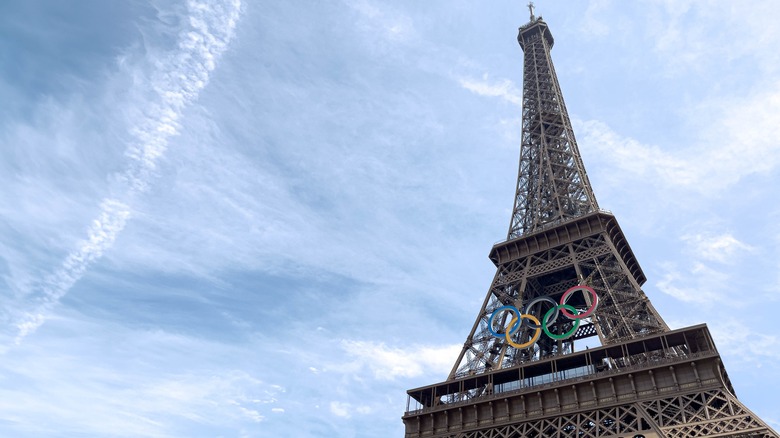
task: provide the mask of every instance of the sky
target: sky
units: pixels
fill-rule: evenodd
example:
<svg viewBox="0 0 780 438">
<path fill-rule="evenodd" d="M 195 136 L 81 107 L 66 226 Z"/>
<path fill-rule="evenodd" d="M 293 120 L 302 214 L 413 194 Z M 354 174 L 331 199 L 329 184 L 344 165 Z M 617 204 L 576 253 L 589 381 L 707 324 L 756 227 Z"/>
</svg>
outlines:
<svg viewBox="0 0 780 438">
<path fill-rule="evenodd" d="M 479 311 L 495 270 L 487 256 L 493 244 L 507 237 L 520 145 L 522 52 L 516 41 L 517 28 L 529 21 L 524 2 L 341 0 L 331 2 L 246 0 L 172 1 L 33 0 L 0 4 L 0 435 L 19 437 L 402 437 L 406 390 L 445 380 Z M 535 2 L 556 40 L 552 55 L 584 162 L 600 206 L 615 214 L 649 280 L 642 288 L 672 329 L 707 322 L 740 400 L 772 426 L 780 429 L 780 337 L 775 329 L 780 293 L 780 135 L 780 5 L 772 0 Z"/>
</svg>

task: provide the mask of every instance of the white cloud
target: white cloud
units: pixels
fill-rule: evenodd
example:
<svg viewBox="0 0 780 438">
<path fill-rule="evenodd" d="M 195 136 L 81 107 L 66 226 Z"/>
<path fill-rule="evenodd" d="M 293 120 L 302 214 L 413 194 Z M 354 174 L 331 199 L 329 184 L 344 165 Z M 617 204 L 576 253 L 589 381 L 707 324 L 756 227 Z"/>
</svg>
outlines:
<svg viewBox="0 0 780 438">
<path fill-rule="evenodd" d="M 760 365 L 768 363 L 773 365 L 780 364 L 780 339 L 777 335 L 758 332 L 751 328 L 751 320 L 748 312 L 738 320 L 732 317 L 726 317 L 720 318 L 717 324 L 713 324 L 710 328 L 714 339 L 720 350 L 730 358 L 743 362 Z"/>
<path fill-rule="evenodd" d="M 0 385 L 0 408 L 3 420 L 16 419 L 36 435 L 52 435 L 52 424 L 66 425 L 70 433 L 100 436 L 171 436 L 178 427 L 212 427 L 231 428 L 238 424 L 255 424 L 266 420 L 266 412 L 275 412 L 277 400 L 285 392 L 283 387 L 264 382 L 253 374 L 241 369 L 184 369 L 178 355 L 191 349 L 201 351 L 198 363 L 208 356 L 204 351 L 225 351 L 222 347 L 172 335 L 135 333 L 123 338 L 127 344 L 117 350 L 107 347 L 105 343 L 117 343 L 117 336 L 98 337 L 83 333 L 79 346 L 64 346 L 63 338 L 57 339 L 58 345 L 35 346 L 32 342 L 26 343 L 4 358 L 1 372 L 14 376 L 21 382 L 34 382 L 35 391 L 17 392 L 13 386 Z M 128 354 L 120 359 L 126 365 L 134 362 L 143 363 L 140 367 L 123 368 L 107 365 L 105 358 L 84 355 L 101 348 L 101 354 L 110 357 L 122 351 Z M 47 361 L 35 361 L 26 356 L 31 353 L 38 358 L 41 350 L 46 352 Z M 149 375 L 149 365 L 159 361 L 167 364 L 165 369 L 156 367 Z M 49 421 L 37 424 L 29 419 L 44 414 Z"/>
<path fill-rule="evenodd" d="M 579 35 L 603 39 L 617 34 L 623 37 L 619 42 L 637 44 L 631 37 L 640 37 L 653 45 L 647 49 L 661 59 L 657 66 L 661 68 L 660 74 L 679 75 L 694 73 L 711 75 L 711 71 L 724 63 L 737 62 L 754 62 L 763 70 L 774 71 L 780 68 L 780 56 L 775 49 L 780 38 L 780 32 L 774 24 L 780 14 L 780 9 L 774 0 L 756 0 L 740 8 L 740 2 L 725 3 L 715 0 L 647 0 L 627 8 L 616 8 L 611 0 L 594 0 L 590 2 L 580 22 Z M 641 11 L 641 16 L 637 16 L 637 10 Z M 648 53 L 641 53 L 644 58 Z"/>
<path fill-rule="evenodd" d="M 614 168 L 619 169 L 621 178 L 650 180 L 652 184 L 674 189 L 681 189 L 713 196 L 718 195 L 722 190 L 735 184 L 747 176 L 755 174 L 766 174 L 780 167 L 780 142 L 774 134 L 780 124 L 780 82 L 773 87 L 739 101 L 708 101 L 705 106 L 712 108 L 705 113 L 691 111 L 691 118 L 707 118 L 710 129 L 702 131 L 694 144 L 681 148 L 670 148 L 644 144 L 634 139 L 620 135 L 604 123 L 597 121 L 579 122 L 577 128 L 581 147 L 596 151 L 599 158 L 607 161 Z"/>
<path fill-rule="evenodd" d="M 117 198 L 103 199 L 98 217 L 87 231 L 88 238 L 80 242 L 77 248 L 68 255 L 60 267 L 47 277 L 41 290 L 29 292 L 39 294 L 38 301 L 32 311 L 23 311 L 14 323 L 17 329 L 16 344 L 43 324 L 49 311 L 84 274 L 90 265 L 112 246 L 131 213 L 130 203 L 139 195 L 146 191 L 160 158 L 164 153 L 171 137 L 178 134 L 179 120 L 185 107 L 192 103 L 208 82 L 210 73 L 215 67 L 215 61 L 226 48 L 233 35 L 240 10 L 240 2 L 235 0 L 224 5 L 200 3 L 193 1 L 188 2 L 189 17 L 182 17 L 190 23 L 178 35 L 177 52 L 152 55 L 150 63 L 157 69 L 143 86 L 150 90 L 135 90 L 146 95 L 135 112 L 142 115 L 134 121 L 130 130 L 133 138 L 125 153 L 128 160 L 125 171 L 116 179 L 124 186 Z"/>
<path fill-rule="evenodd" d="M 265 420 L 265 416 L 261 415 L 258 411 L 251 409 L 246 408 L 242 406 L 238 407 L 242 414 L 253 421 L 257 423 L 263 422 Z"/>
<path fill-rule="evenodd" d="M 727 297 L 728 275 L 711 268 L 700 262 L 695 262 L 681 273 L 676 263 L 667 262 L 660 265 L 665 272 L 657 283 L 658 289 L 667 294 L 681 301 L 701 304 L 712 306 L 722 303 Z"/>
<path fill-rule="evenodd" d="M 663 292 L 682 301 L 712 306 L 727 301 L 733 302 L 731 290 L 735 287 L 732 276 L 745 254 L 755 252 L 756 248 L 742 242 L 729 233 L 720 233 L 709 230 L 713 225 L 703 222 L 694 227 L 699 232 L 682 235 L 680 239 L 683 243 L 683 252 L 686 256 L 680 261 L 675 262 L 669 261 L 661 263 L 663 275 L 657 286 Z M 739 307 L 744 305 L 738 302 L 731 305 Z M 743 287 L 747 284 L 742 282 Z"/>
<path fill-rule="evenodd" d="M 588 3 L 588 6 L 583 16 L 582 24 L 580 28 L 582 34 L 598 37 L 602 37 L 608 35 L 610 32 L 610 26 L 605 17 L 609 16 L 605 12 L 612 7 L 611 0 L 593 0 Z"/>
<path fill-rule="evenodd" d="M 445 375 L 450 371 L 462 348 L 460 345 L 438 346 L 416 346 L 405 349 L 388 347 L 383 343 L 377 343 L 362 341 L 344 340 L 340 344 L 345 351 L 355 359 L 358 366 L 367 368 L 371 370 L 375 378 L 385 380 L 394 379 L 398 377 L 415 377 L 427 373 L 433 373 L 441 375 Z"/>
<path fill-rule="evenodd" d="M 263 421 L 265 417 L 258 411 L 256 405 L 271 405 L 277 402 L 277 397 L 282 391 L 243 371 L 233 370 L 210 376 L 206 375 L 186 375 L 163 378 L 135 390 L 142 401 L 137 408 L 147 415 L 151 415 L 157 409 L 170 413 L 177 412 L 181 415 L 191 417 L 201 422 L 218 424 L 217 415 L 232 417 L 245 417 L 254 422 Z"/>
<path fill-rule="evenodd" d="M 506 79 L 494 81 L 490 81 L 486 73 L 481 79 L 460 78 L 459 83 L 462 87 L 478 95 L 489 97 L 498 97 L 517 106 L 522 106 L 522 91 L 515 85 L 513 81 Z"/>
<path fill-rule="evenodd" d="M 380 4 L 364 0 L 349 0 L 345 3 L 360 14 L 361 19 L 359 25 L 364 31 L 371 33 L 374 39 L 377 37 L 381 37 L 390 42 L 407 42 L 417 35 L 414 28 L 414 24 L 411 18 L 390 7 L 390 4 Z"/>
<path fill-rule="evenodd" d="M 15 322 L 18 332 L 14 342 L 18 345 L 24 337 L 33 332 L 46 320 L 46 314 L 59 300 L 83 275 L 89 265 L 95 260 L 101 257 L 106 250 L 112 246 L 118 234 L 124 227 L 130 212 L 128 206 L 115 200 L 108 199 L 102 202 L 100 217 L 93 222 L 87 233 L 89 238 L 80 242 L 79 247 L 67 257 L 60 268 L 44 280 L 42 288 L 42 300 L 32 312 L 26 312 L 20 321 Z"/>
<path fill-rule="evenodd" d="M 364 405 L 358 405 L 356 406 L 349 403 L 344 402 L 332 401 L 330 404 L 330 410 L 332 414 L 338 417 L 345 418 L 351 418 L 353 414 L 367 415 L 372 412 L 372 408 L 368 406 Z"/>
<path fill-rule="evenodd" d="M 690 234 L 682 236 L 682 240 L 688 244 L 690 248 L 690 252 L 705 260 L 715 261 L 721 263 L 726 263 L 733 262 L 735 257 L 742 253 L 754 251 L 754 248 L 740 241 L 730 234 L 726 233 L 721 235 L 705 234 Z"/>
<path fill-rule="evenodd" d="M 334 401 L 330 402 L 330 410 L 333 415 L 344 418 L 350 418 L 351 414 L 351 409 L 350 411 L 351 406 L 349 403 L 345 403 Z"/>
<path fill-rule="evenodd" d="M 600 158 L 607 160 L 628 176 L 645 178 L 652 177 L 654 182 L 681 185 L 691 184 L 694 180 L 695 166 L 682 159 L 673 156 L 667 152 L 656 146 L 648 146 L 628 137 L 623 137 L 602 122 L 596 121 L 574 122 L 578 125 L 575 130 L 579 133 L 581 147 L 588 150 L 595 150 Z"/>
<path fill-rule="evenodd" d="M 780 8 L 776 1 L 762 0 L 746 3 L 744 8 L 740 8 L 739 2 L 724 3 L 717 1 L 683 0 L 665 0 L 651 3 L 662 7 L 645 8 L 648 12 L 647 31 L 655 44 L 655 52 L 665 57 L 671 72 L 679 72 L 692 70 L 705 72 L 721 63 L 739 60 L 745 62 L 744 57 L 749 57 L 764 69 L 771 71 L 780 69 L 780 57 L 775 49 L 780 38 L 780 31 L 775 24 L 780 13 Z M 750 19 L 746 20 L 746 14 Z"/>
</svg>

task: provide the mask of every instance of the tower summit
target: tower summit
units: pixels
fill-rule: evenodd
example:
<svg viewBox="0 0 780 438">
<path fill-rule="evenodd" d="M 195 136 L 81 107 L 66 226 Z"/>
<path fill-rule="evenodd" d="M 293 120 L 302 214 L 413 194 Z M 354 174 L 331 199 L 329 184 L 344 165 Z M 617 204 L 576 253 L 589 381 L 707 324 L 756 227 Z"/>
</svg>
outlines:
<svg viewBox="0 0 780 438">
<path fill-rule="evenodd" d="M 520 162 L 514 206 L 508 236 L 508 240 L 598 210 L 598 206 L 582 162 L 550 54 L 554 41 L 548 26 L 541 18 L 535 18 L 531 2 L 531 21 L 519 29 L 518 41 L 525 54 L 523 86 L 523 118 Z"/>
<path fill-rule="evenodd" d="M 446 382 L 408 391 L 409 401 L 404 419 L 407 437 L 446 437 L 450 438 L 591 437 L 780 437 L 737 400 L 706 324 L 671 331 L 640 288 L 647 280 L 613 214 L 600 210 L 586 173 L 550 54 L 554 41 L 551 31 L 530 2 L 530 21 L 519 29 L 518 41 L 524 53 L 523 78 L 522 138 L 516 192 L 506 241 L 493 245 L 489 257 L 497 269 L 477 317 Z M 578 352 L 573 349 L 576 340 L 597 336 L 603 346 Z"/>
</svg>

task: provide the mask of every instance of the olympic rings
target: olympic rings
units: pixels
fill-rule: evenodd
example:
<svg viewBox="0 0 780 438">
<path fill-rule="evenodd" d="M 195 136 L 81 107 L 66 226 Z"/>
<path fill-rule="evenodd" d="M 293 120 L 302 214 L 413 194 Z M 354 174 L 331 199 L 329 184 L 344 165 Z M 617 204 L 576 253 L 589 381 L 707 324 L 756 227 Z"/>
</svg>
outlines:
<svg viewBox="0 0 780 438">
<path fill-rule="evenodd" d="M 555 310 L 556 312 L 560 309 L 568 309 L 574 312 L 579 313 L 575 307 L 567 304 L 562 304 L 548 310 L 543 319 L 542 329 L 550 338 L 558 340 L 566 339 L 572 336 L 576 331 L 579 327 L 581 319 L 574 319 L 574 323 L 572 328 L 567 332 L 561 335 L 557 335 L 550 332 L 548 328 L 548 324 L 544 323 L 550 318 L 551 313 Z"/>
<path fill-rule="evenodd" d="M 537 341 L 541 334 L 541 329 L 537 328 L 533 337 L 527 342 L 523 344 L 518 344 L 514 342 L 511 338 L 510 330 L 505 333 L 508 344 L 516 348 L 521 349 L 531 347 Z M 528 319 L 534 321 L 538 327 L 540 324 L 539 320 L 535 316 L 526 314 L 520 316 Z M 517 317 L 513 317 L 512 321 L 510 323 L 510 327 L 517 321 Z"/>
<path fill-rule="evenodd" d="M 599 298 L 594 289 L 588 286 L 580 285 L 571 288 L 566 291 L 561 298 L 561 305 L 565 304 L 567 300 L 572 293 L 580 290 L 587 291 L 591 294 L 592 298 L 592 304 L 590 308 L 585 312 L 581 314 L 575 315 L 570 314 L 564 309 L 561 310 L 564 315 L 570 319 L 582 319 L 587 317 L 591 315 L 595 310 L 599 302 Z"/>
<path fill-rule="evenodd" d="M 567 339 L 574 335 L 579 327 L 582 319 L 589 317 L 596 309 L 599 303 L 598 295 L 592 287 L 581 285 L 577 285 L 564 292 L 559 303 L 548 296 L 535 298 L 520 310 L 514 306 L 505 305 L 495 309 L 488 320 L 488 331 L 495 337 L 505 337 L 510 346 L 520 349 L 532 347 L 538 340 L 542 331 L 551 339 L 560 340 Z M 588 292 L 591 296 L 590 307 L 582 313 L 572 305 L 567 304 L 568 299 L 576 291 Z M 549 330 L 561 314 L 574 322 L 573 327 L 563 334 L 555 334 Z M 498 333 L 492 328 L 495 317 L 503 311 L 508 311 L 512 314 L 512 318 L 503 333 Z M 523 326 L 529 327 L 534 333 L 530 340 L 521 344 L 514 342 L 511 337 Z M 530 313 L 533 306 L 544 301 L 553 305 L 546 312 L 540 322 L 537 316 Z"/>
<path fill-rule="evenodd" d="M 555 307 L 555 315 L 550 321 L 547 325 L 548 328 L 558 319 L 559 313 L 557 306 L 559 304 L 554 300 L 547 296 L 543 297 L 539 297 L 534 299 L 524 306 L 522 312 L 524 314 L 530 314 L 531 311 L 534 305 L 538 303 L 545 302 L 551 303 L 554 309 Z M 536 329 L 540 328 L 537 322 L 536 326 L 529 324 L 527 325 L 532 329 Z M 522 322 L 525 324 L 525 321 Z"/>
<path fill-rule="evenodd" d="M 515 314 L 520 316 L 518 309 L 513 306 L 503 306 L 496 309 L 491 315 L 488 322 L 488 329 L 494 337 L 501 337 L 502 335 L 494 331 L 492 327 L 494 318 L 499 312 L 506 309 Z M 507 331 L 508 334 L 513 334 L 522 326 L 518 323 L 517 327 L 514 327 Z M 518 318 L 517 315 L 510 324 L 511 328 Z"/>
</svg>

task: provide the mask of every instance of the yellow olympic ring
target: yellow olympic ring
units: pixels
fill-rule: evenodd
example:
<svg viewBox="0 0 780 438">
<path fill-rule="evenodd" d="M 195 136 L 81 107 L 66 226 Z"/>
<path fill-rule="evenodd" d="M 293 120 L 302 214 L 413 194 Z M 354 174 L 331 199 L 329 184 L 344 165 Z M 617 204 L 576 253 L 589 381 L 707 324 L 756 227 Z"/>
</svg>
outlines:
<svg viewBox="0 0 780 438">
<path fill-rule="evenodd" d="M 535 333 L 531 340 L 523 344 L 516 343 L 512 340 L 510 336 L 511 330 L 506 330 L 505 335 L 508 343 L 512 346 L 519 349 L 523 349 L 531 346 L 537 341 L 540 336 L 542 331 L 540 321 L 534 316 L 530 314 L 522 314 L 519 318 L 526 318 L 532 321 L 538 327 L 535 331 Z M 510 323 L 508 327 L 513 327 L 518 320 L 517 316 L 513 315 L 513 318 Z"/>
</svg>

